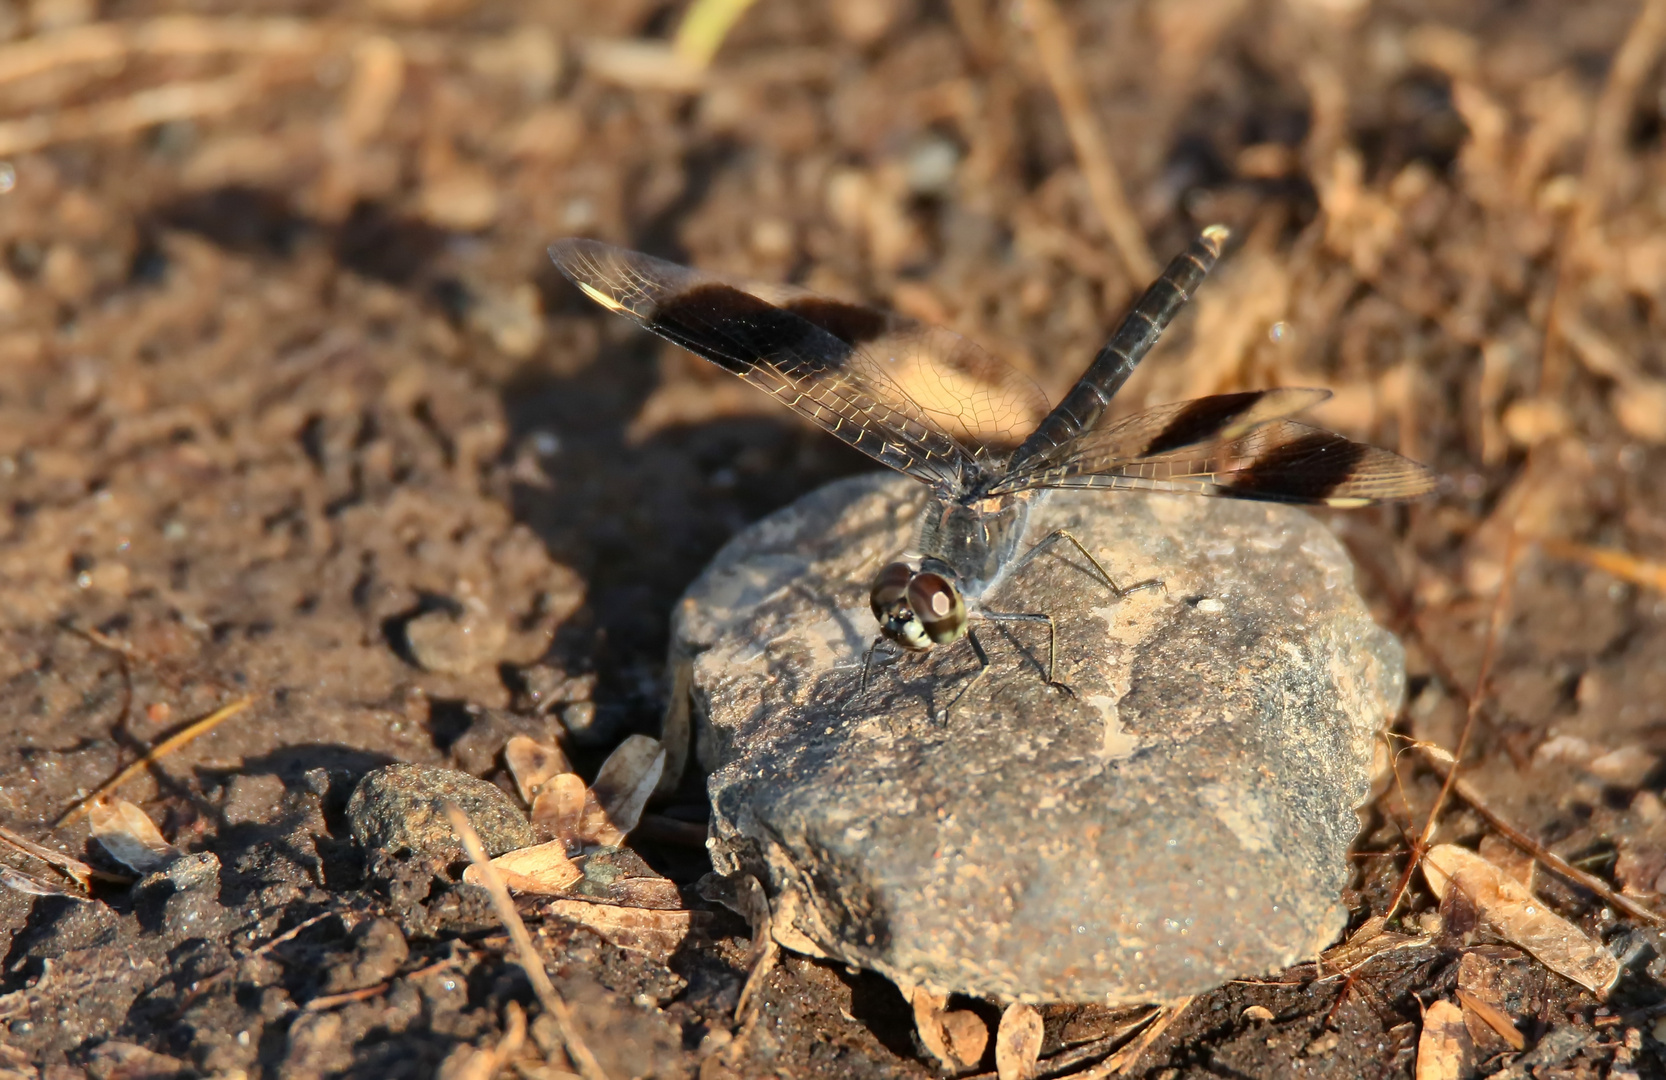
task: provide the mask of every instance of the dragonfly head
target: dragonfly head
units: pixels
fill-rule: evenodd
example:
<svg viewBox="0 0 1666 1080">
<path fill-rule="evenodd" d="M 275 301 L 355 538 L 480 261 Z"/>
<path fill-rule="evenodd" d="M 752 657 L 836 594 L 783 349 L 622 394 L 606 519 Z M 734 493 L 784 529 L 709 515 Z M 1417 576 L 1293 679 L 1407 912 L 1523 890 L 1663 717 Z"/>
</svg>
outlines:
<svg viewBox="0 0 1666 1080">
<path fill-rule="evenodd" d="M 902 561 L 885 566 L 876 577 L 870 593 L 870 603 L 883 635 L 903 648 L 913 651 L 925 651 L 938 644 L 946 644 L 959 639 L 967 631 L 967 610 L 961 593 L 951 574 L 917 569 Z"/>
</svg>

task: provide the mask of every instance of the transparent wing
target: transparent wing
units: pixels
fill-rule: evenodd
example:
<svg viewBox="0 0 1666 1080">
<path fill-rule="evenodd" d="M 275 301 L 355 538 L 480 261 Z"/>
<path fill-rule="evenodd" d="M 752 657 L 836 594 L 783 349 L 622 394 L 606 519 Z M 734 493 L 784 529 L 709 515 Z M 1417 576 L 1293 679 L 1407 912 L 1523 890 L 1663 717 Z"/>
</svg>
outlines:
<svg viewBox="0 0 1666 1080">
<path fill-rule="evenodd" d="M 923 481 L 944 497 L 954 497 L 995 465 L 982 444 L 1014 444 L 1047 409 L 1035 385 L 958 335 L 862 307 L 791 289 L 751 290 L 689 268 L 590 240 L 569 238 L 550 247 L 550 255 L 560 270 L 596 302 L 752 383 L 825 430 L 883 464 Z M 775 294 L 777 304 L 758 293 Z"/>
<path fill-rule="evenodd" d="M 1004 477 L 993 494 L 1040 487 L 1099 488 L 1178 493 L 1346 507 L 1421 496 L 1434 490 L 1439 478 L 1424 466 L 1386 450 L 1347 439 L 1340 434 L 1281 418 L 1324 398 L 1325 391 L 1285 390 L 1219 396 L 1157 407 L 1091 432 L 1021 474 Z"/>
</svg>

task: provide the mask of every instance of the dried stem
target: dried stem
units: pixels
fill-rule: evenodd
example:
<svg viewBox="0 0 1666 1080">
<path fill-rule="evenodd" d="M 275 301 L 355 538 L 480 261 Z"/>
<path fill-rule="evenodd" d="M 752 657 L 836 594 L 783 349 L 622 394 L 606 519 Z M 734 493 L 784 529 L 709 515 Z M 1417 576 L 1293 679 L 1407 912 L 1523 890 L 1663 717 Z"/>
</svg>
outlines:
<svg viewBox="0 0 1666 1080">
<path fill-rule="evenodd" d="M 254 699 L 250 697 L 243 697 L 226 705 L 197 721 L 154 747 L 60 817 L 54 827 L 61 828 L 81 818 L 94 802 L 112 793 L 129 779 L 249 707 Z"/>
<path fill-rule="evenodd" d="M 1558 250 L 1557 270 L 1541 345 L 1539 394 L 1552 397 L 1560 394 L 1567 377 L 1562 338 L 1573 288 L 1573 276 L 1593 230 L 1599 225 L 1605 209 L 1608 177 L 1612 176 L 1622 155 L 1632 107 L 1641 83 L 1653 66 L 1666 39 L 1666 0 L 1644 0 L 1642 9 L 1616 55 L 1605 86 L 1593 115 L 1577 201 Z"/>
<path fill-rule="evenodd" d="M 1446 775 L 1441 789 L 1428 814 L 1424 828 L 1413 846 L 1412 852 L 1385 917 L 1392 918 L 1407 894 L 1412 876 L 1429 844 L 1438 823 L 1438 816 L 1457 781 L 1458 770 L 1468 747 L 1485 695 L 1501 633 L 1502 622 L 1508 610 L 1520 545 L 1520 538 L 1512 527 L 1504 560 L 1502 579 L 1492 607 L 1482 655 L 1473 691 L 1469 694 L 1465 721 L 1453 757 L 1454 765 Z"/>
<path fill-rule="evenodd" d="M 517 957 L 545 1010 L 555 1022 L 569 1056 L 585 1080 L 608 1080 L 594 1056 L 573 1028 L 570 1012 L 551 982 L 545 968 L 497 870 L 492 864 L 478 835 L 462 810 L 454 802 L 445 804 L 446 814 L 471 861 L 480 868 L 481 884 L 489 893 L 494 910 L 508 933 Z"/>
<path fill-rule="evenodd" d="M 1073 49 L 1072 33 L 1054 0 L 1024 0 L 1023 11 L 1045 74 L 1055 96 L 1096 209 L 1131 278 L 1140 283 L 1151 281 L 1160 272 L 1136 216 L 1127 200 L 1120 177 L 1109 154 L 1103 134 L 1094 115 Z"/>
</svg>

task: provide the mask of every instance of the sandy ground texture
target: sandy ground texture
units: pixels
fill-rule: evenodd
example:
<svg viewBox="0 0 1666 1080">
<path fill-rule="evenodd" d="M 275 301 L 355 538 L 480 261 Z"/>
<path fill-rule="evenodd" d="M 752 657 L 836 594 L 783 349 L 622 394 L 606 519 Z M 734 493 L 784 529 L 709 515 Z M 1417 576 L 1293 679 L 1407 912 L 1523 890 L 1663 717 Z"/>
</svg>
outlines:
<svg viewBox="0 0 1666 1080">
<path fill-rule="evenodd" d="M 735 530 L 865 462 L 734 380 L 607 317 L 555 275 L 543 246 L 580 232 L 711 268 L 873 301 L 962 331 L 1061 394 L 1158 262 L 1213 220 L 1239 238 L 1185 321 L 1126 389 L 1119 408 L 1273 384 L 1334 387 L 1317 420 L 1435 465 L 1451 486 L 1426 504 L 1335 517 L 1378 618 L 1405 637 L 1411 686 L 1356 853 L 1347 944 L 1275 976 L 1234 982 L 1156 1017 L 1061 1004 L 1039 1010 L 1041 1076 L 1659 1076 L 1666 1051 L 1666 951 L 1655 914 L 1666 884 L 1666 247 L 1666 2 L 1529 0 L 761 0 L 740 16 L 704 69 L 697 48 L 668 52 L 692 5 L 644 0 L 362 0 L 338 4 L 36 0 L 0 8 L 0 826 L 109 874 L 122 870 L 65 813 L 151 747 L 226 704 L 250 704 L 119 786 L 187 859 L 145 882 L 76 881 L 18 850 L 0 872 L 0 1069 L 8 1076 L 651 1076 L 929 1077 L 947 1044 L 970 1074 L 1024 1075 L 996 1002 L 909 1003 L 880 978 L 787 953 L 735 1015 L 751 956 L 748 923 L 702 891 L 704 796 L 695 774 L 649 809 L 631 847 L 681 891 L 629 935 L 576 902 L 520 901 L 568 1019 L 542 1006 L 481 892 L 369 875 L 342 817 L 356 777 L 388 761 L 454 766 L 510 789 L 500 753 L 512 734 L 561 739 L 585 777 L 625 735 L 659 730 L 668 626 L 675 598 Z"/>
</svg>

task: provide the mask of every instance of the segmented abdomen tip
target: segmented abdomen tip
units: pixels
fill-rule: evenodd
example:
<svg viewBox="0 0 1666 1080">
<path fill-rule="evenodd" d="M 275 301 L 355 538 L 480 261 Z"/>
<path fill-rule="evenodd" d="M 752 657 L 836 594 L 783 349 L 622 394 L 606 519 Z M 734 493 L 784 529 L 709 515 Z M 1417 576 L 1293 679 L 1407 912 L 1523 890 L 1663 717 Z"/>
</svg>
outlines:
<svg viewBox="0 0 1666 1080">
<path fill-rule="evenodd" d="M 1231 231 L 1227 226 L 1220 224 L 1211 224 L 1201 231 L 1200 238 L 1206 243 L 1213 247 L 1217 255 L 1224 244 L 1231 235 Z"/>
</svg>

